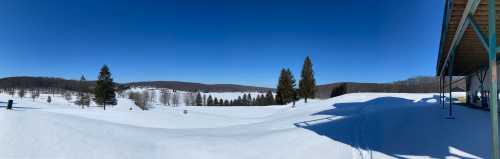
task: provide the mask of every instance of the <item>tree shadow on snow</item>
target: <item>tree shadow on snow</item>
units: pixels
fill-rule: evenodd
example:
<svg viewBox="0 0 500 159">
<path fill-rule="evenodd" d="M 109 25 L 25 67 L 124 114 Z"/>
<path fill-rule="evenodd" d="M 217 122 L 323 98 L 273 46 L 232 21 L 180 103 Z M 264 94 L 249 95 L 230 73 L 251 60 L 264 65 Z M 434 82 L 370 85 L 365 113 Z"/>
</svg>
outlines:
<svg viewBox="0 0 500 159">
<path fill-rule="evenodd" d="M 447 111 L 442 109 L 439 103 L 439 95 L 432 98 L 428 98 L 417 101 L 394 97 L 384 97 L 365 102 L 355 103 L 342 103 L 333 105 L 332 109 L 326 110 L 312 115 L 330 115 L 330 117 L 296 123 L 295 126 L 309 130 L 338 142 L 340 142 L 365 150 L 364 157 L 372 156 L 371 151 L 377 151 L 396 158 L 406 158 L 403 156 L 428 156 L 434 158 L 444 158 L 452 156 L 460 158 L 490 158 L 490 126 L 488 112 L 483 112 L 471 109 L 460 107 L 454 107 L 457 119 L 452 120 L 444 118 Z M 341 116 L 342 118 L 333 120 L 334 116 Z M 466 153 L 456 153 L 458 150 Z"/>
</svg>

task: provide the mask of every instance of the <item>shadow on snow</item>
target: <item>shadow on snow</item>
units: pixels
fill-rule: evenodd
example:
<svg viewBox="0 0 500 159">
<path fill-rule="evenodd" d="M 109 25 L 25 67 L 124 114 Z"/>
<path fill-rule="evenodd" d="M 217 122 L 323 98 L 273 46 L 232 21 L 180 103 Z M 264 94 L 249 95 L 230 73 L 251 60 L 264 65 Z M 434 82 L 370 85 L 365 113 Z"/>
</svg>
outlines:
<svg viewBox="0 0 500 159">
<path fill-rule="evenodd" d="M 480 111 L 463 107 L 454 106 L 456 119 L 452 120 L 446 119 L 447 109 L 443 110 L 439 102 L 439 97 L 435 96 L 432 98 L 428 98 L 417 101 L 394 97 L 384 97 L 365 102 L 355 103 L 342 103 L 333 105 L 332 109 L 326 110 L 312 115 L 330 115 L 331 117 L 296 123 L 295 126 L 313 131 L 318 134 L 363 150 L 363 156 L 372 156 L 371 151 L 377 151 L 396 158 L 405 158 L 406 155 L 417 156 L 428 156 L 434 158 L 458 157 L 459 158 L 490 158 L 490 143 L 491 139 L 490 134 L 491 129 L 489 118 L 489 112 Z M 461 151 L 467 154 L 453 152 L 457 150 Z M 333 120 L 333 118 L 339 116 L 343 117 Z"/>
</svg>

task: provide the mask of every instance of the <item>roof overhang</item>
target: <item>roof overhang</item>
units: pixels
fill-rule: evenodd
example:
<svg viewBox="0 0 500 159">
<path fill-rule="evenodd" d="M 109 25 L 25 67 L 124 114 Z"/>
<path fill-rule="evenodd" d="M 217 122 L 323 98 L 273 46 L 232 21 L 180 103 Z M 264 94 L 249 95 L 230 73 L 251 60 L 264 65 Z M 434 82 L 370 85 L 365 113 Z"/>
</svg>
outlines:
<svg viewBox="0 0 500 159">
<path fill-rule="evenodd" d="M 456 76 L 463 76 L 474 72 L 488 65 L 488 40 L 486 35 L 488 35 L 488 4 L 486 0 L 446 0 L 445 11 L 443 18 L 443 24 L 437 64 L 436 69 L 436 75 L 438 76 L 447 74 L 448 63 L 452 63 L 453 67 L 451 75 Z M 496 9 L 498 13 L 500 7 L 497 5 Z M 497 30 L 499 25 L 497 20 Z M 497 42 L 499 41 L 497 37 Z"/>
</svg>

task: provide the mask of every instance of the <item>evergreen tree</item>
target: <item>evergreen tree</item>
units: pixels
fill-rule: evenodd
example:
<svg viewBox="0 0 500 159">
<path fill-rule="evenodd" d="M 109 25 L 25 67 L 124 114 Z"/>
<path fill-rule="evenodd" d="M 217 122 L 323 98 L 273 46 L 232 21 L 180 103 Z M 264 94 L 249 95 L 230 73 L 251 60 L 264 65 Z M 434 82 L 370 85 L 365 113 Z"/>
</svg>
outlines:
<svg viewBox="0 0 500 159">
<path fill-rule="evenodd" d="M 238 96 L 237 101 L 236 99 L 235 105 L 240 106 L 242 106 L 242 100 L 241 96 Z"/>
<path fill-rule="evenodd" d="M 228 99 L 224 100 L 224 106 L 229 106 L 230 105 L 228 100 L 226 100 Z"/>
<path fill-rule="evenodd" d="M 52 99 L 51 100 L 51 96 L 48 96 L 47 101 L 47 103 L 51 103 Z"/>
<path fill-rule="evenodd" d="M 87 87 L 86 86 L 85 82 L 86 80 L 84 76 L 82 75 L 79 82 L 79 90 L 76 103 L 74 104 L 80 105 L 82 108 L 83 110 L 84 106 L 89 106 L 90 104 L 90 98 L 85 92 Z"/>
<path fill-rule="evenodd" d="M 275 103 L 274 95 L 273 94 L 271 90 L 269 90 L 266 94 L 265 98 L 264 105 L 274 105 Z"/>
<path fill-rule="evenodd" d="M 213 99 L 211 95 L 210 94 L 207 100 L 207 106 L 213 106 L 214 104 Z"/>
<path fill-rule="evenodd" d="M 243 94 L 242 101 L 242 105 L 247 105 L 248 101 L 247 100 L 247 95 L 245 94 Z"/>
<path fill-rule="evenodd" d="M 315 96 L 316 84 L 314 76 L 314 72 L 312 66 L 313 66 L 309 56 L 307 56 L 304 62 L 304 63 L 301 74 L 301 79 L 299 83 L 300 95 L 302 97 L 305 99 L 305 103 L 307 103 L 307 99 L 310 98 L 314 98 Z"/>
<path fill-rule="evenodd" d="M 264 95 L 261 94 L 257 96 L 256 102 L 255 106 L 256 105 L 262 106 L 265 105 L 265 101 L 264 103 L 265 98 Z"/>
<path fill-rule="evenodd" d="M 213 104 L 214 106 L 218 106 L 219 104 L 219 99 L 218 101 L 217 97 L 214 98 L 214 103 Z"/>
<path fill-rule="evenodd" d="M 332 91 L 330 97 L 336 97 L 347 93 L 347 84 L 345 83 L 341 83 L 340 85 L 332 89 Z"/>
<path fill-rule="evenodd" d="M 246 102 L 247 100 L 247 104 L 248 106 L 252 105 L 252 100 L 253 100 L 250 93 L 248 93 L 247 98 Z"/>
<path fill-rule="evenodd" d="M 198 92 L 195 100 L 197 106 L 202 106 L 203 104 L 203 102 L 202 97 L 200 92 Z"/>
<path fill-rule="evenodd" d="M 295 106 L 296 101 L 300 98 L 298 98 L 299 94 L 298 96 L 299 92 L 299 90 L 298 89 L 294 89 L 293 96 L 293 103 L 292 107 L 296 107 Z"/>
<path fill-rule="evenodd" d="M 291 69 L 282 69 L 279 80 L 277 88 L 277 93 L 276 102 L 279 104 L 283 105 L 292 101 L 293 101 L 293 98 L 294 88 L 296 84 L 294 83 L 296 82 L 290 70 Z"/>
<path fill-rule="evenodd" d="M 105 64 L 101 69 L 96 83 L 95 94 L 95 102 L 100 105 L 103 105 L 104 111 L 106 108 L 106 104 L 116 105 L 116 102 L 115 93 L 113 80 L 109 71 L 109 69 Z"/>
<path fill-rule="evenodd" d="M 224 106 L 224 102 L 222 98 L 220 98 L 219 101 L 219 106 Z"/>
<path fill-rule="evenodd" d="M 202 105 L 206 106 L 207 104 L 207 98 L 206 94 L 203 94 L 203 98 Z"/>
</svg>

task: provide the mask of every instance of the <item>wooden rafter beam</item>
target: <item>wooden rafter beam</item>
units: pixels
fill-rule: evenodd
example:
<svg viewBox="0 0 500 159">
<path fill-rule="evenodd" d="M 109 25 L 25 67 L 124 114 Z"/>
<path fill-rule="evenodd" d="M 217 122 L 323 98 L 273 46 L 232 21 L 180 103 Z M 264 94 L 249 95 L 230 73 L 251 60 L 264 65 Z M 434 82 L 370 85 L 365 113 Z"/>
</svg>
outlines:
<svg viewBox="0 0 500 159">
<path fill-rule="evenodd" d="M 466 29 L 470 23 L 468 16 L 473 16 L 480 3 L 480 0 L 468 0 L 466 6 L 459 24 L 452 41 L 446 57 L 442 67 L 441 68 L 440 75 L 443 75 L 445 68 L 449 61 L 451 56 L 454 56 L 456 47 L 457 47 Z"/>
</svg>

